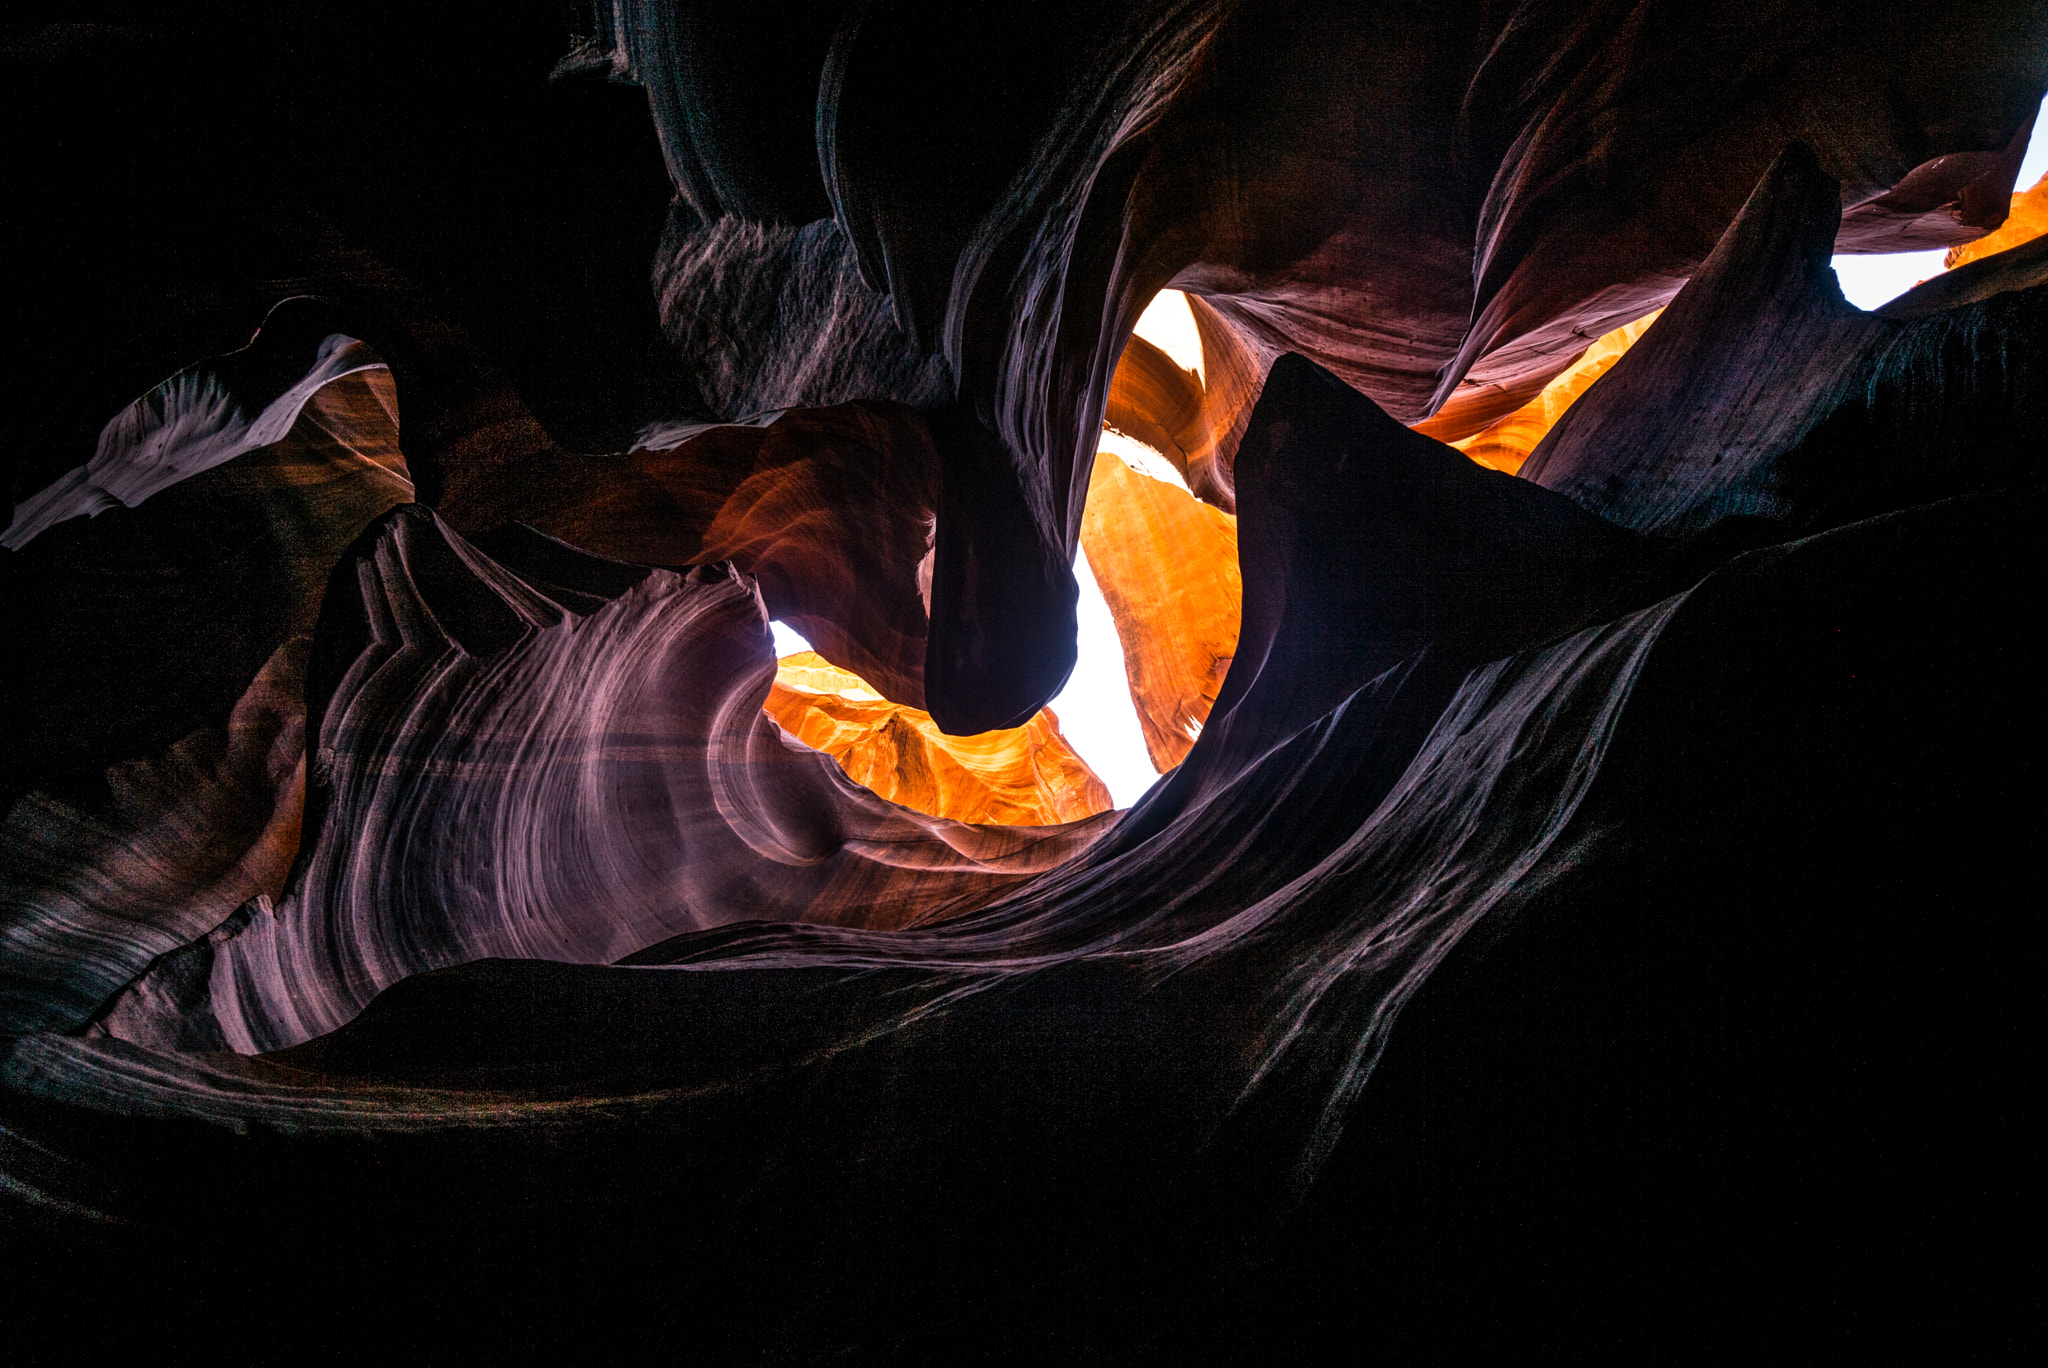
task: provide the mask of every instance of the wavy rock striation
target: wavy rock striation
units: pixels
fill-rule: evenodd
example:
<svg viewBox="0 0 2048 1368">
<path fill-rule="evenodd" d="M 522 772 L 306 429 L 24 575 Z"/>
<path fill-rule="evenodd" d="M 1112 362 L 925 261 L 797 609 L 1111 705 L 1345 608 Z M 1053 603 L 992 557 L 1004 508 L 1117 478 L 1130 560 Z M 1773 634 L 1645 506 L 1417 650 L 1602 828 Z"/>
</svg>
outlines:
<svg viewBox="0 0 2048 1368">
<path fill-rule="evenodd" d="M 327 578 L 361 526 L 414 493 L 397 442 L 391 374 L 375 366 L 330 379 L 309 394 L 283 438 L 215 465 L 218 428 L 165 428 L 154 447 L 128 448 L 126 459 L 144 466 L 140 479 L 116 471 L 108 483 L 132 489 L 169 471 L 198 469 L 137 506 L 57 523 L 6 560 L 5 601 L 14 649 L 4 672 L 6 708 L 28 720 L 6 754 L 6 815 L 0 821 L 0 1018 L 9 1030 L 77 1028 L 154 959 L 210 931 L 246 901 L 279 895 L 298 844 L 304 780 L 304 662 Z"/>
<path fill-rule="evenodd" d="M 749 749 L 717 811 L 750 818 L 756 853 L 843 861 L 783 798 L 845 782 L 762 720 L 627 727 L 604 746 L 576 745 L 607 718 L 635 716 L 631 682 L 537 729 L 496 726 L 599 639 L 626 654 L 640 622 L 691 621 L 704 646 L 651 660 L 650 685 L 725 669 L 767 684 L 761 610 L 730 572 L 629 572 L 525 538 L 483 558 L 419 511 L 399 510 L 362 545 L 358 619 L 330 612 L 315 678 L 340 678 L 318 722 L 333 781 L 302 895 L 309 903 L 369 883 L 362 915 L 434 912 L 359 943 L 522 952 L 398 982 L 339 1031 L 264 1059 L 177 1051 L 166 1038 L 23 1036 L 5 1058 L 5 1126 L 41 1210 L 88 1210 L 197 1239 L 200 1262 L 297 1248 L 289 1315 L 383 1287 L 388 1315 L 434 1300 L 449 1327 L 539 1281 L 601 1314 L 605 1342 L 651 1346 L 694 1324 L 701 1344 L 793 1354 L 1018 1344 L 1054 1352 L 1102 1333 L 1190 1351 L 1268 1337 L 1262 1300 L 1423 1257 L 1478 1270 L 1477 1284 L 1403 1271 L 1368 1296 L 1383 1341 L 1492 1348 L 1536 1325 L 1568 1344 L 1588 1289 L 1640 1309 L 1602 1315 L 1601 1340 L 1654 1348 L 1705 1305 L 1745 1308 L 1708 1335 L 1742 1343 L 1773 1322 L 1783 1268 L 1808 1267 L 1878 1173 L 1913 1155 L 1898 1194 L 1945 1231 L 1977 1228 L 1945 1194 L 1957 1114 L 1901 1127 L 1889 1071 L 1902 992 L 1940 998 L 1914 1049 L 1938 1055 L 2006 1022 L 2004 997 L 1957 1002 L 1920 945 L 1841 931 L 1844 916 L 1910 924 L 1931 864 L 1892 865 L 1876 904 L 1865 884 L 1774 886 L 1776 864 L 1719 860 L 1731 839 L 1862 849 L 1884 832 L 1855 738 L 1879 716 L 1920 717 L 1960 659 L 1978 680 L 1975 623 L 2015 608 L 2039 496 L 1965 499 L 1745 557 L 1664 599 L 1648 581 L 1520 606 L 1488 586 L 1634 545 L 1545 491 L 1484 470 L 1401 426 L 1307 361 L 1282 359 L 1252 419 L 1238 467 L 1246 567 L 1280 566 L 1252 681 L 1181 769 L 1109 835 L 967 913 L 908 931 L 750 924 L 684 934 L 607 968 L 516 936 L 623 936 L 619 853 L 735 745 Z M 1243 1237 L 1305 1192 L 1370 1213 L 1209 1294 Z M 1377 649 L 1318 669 L 1335 698 L 1281 692 L 1293 636 L 1334 610 L 1371 623 Z M 1370 566 L 1315 594 L 1366 511 L 1374 545 L 1405 531 L 1439 563 L 1389 605 Z M 1722 744 L 1759 708 L 1789 737 L 1773 779 L 1804 828 L 1778 831 L 1751 793 Z M 1675 919 L 1645 911 L 1640 877 L 1673 849 L 1718 871 Z M 1900 773 L 1959 798 L 1961 734 L 1915 742 Z M 219 967 L 322 924 L 289 911 L 207 946 Z M 323 975 L 328 1002 L 357 991 L 341 939 L 259 962 Z M 1537 1278 L 1472 1213 L 1504 1199 L 1548 1258 Z M 1677 1058 L 1717 1083 L 1666 1104 L 1614 1106 Z M 1826 1297 L 1892 1296 L 1900 1274 L 1859 1261 L 1819 1276 Z M 1516 1080 L 1503 1091 L 1428 1086 L 1435 1051 Z M 591 804 L 521 833 L 498 818 L 568 784 Z M 745 1290 L 793 1260 L 815 1271 L 800 1313 Z M 1736 952 L 1723 921 L 1733 905 L 1775 929 L 1776 956 Z M 1971 736 L 2011 724 L 2021 700 L 1993 686 L 1960 721 Z M 449 726 L 351 725 L 379 700 L 449 716 Z M 375 1270 L 453 1266 L 457 1290 L 389 1287 Z M 604 805 L 634 766 L 663 774 L 659 802 Z M 1647 1193 L 1657 1220 L 1618 1231 L 1586 1216 Z M 639 696 L 672 717 L 721 703 L 670 683 Z M 577 885 L 554 919 L 511 872 Z M 1790 1233 L 1766 1260 L 1736 1259 L 1766 1214 Z M 1300 726 L 1251 729 L 1257 698 L 1299 708 Z M 1471 1165 L 1429 1165 L 1446 1118 Z M 1976 1135 L 1987 1095 L 1957 1080 L 1966 1131 Z M 1532 1141 L 1503 1151 L 1485 1137 L 1533 1119 Z M 1943 818 L 1965 823 L 2003 801 L 1998 787 Z M 578 859 L 599 830 L 615 855 L 603 871 Z M 1842 1088 L 1817 1097 L 1809 1040 Z M 1831 691 L 1837 670 L 1861 681 L 1845 715 Z M 1649 965 L 1661 995 L 1614 990 Z M 530 761 L 509 769 L 485 752 L 516 741 Z M 1703 943 L 1720 986 L 1696 993 Z M 1960 1314 L 1996 1308 L 1991 1277 Z M 1680 1141 L 1747 1127 L 1733 1147 Z M 1337 441 L 1320 472 L 1293 457 Z M 1811 1011 L 1848 1029 L 1812 1039 Z"/>
<path fill-rule="evenodd" d="M 2041 635 L 2040 242 L 1967 263 L 1871 315 L 1846 307 L 1825 268 L 1831 250 L 1964 241 L 1999 222 L 2048 70 L 2040 6 L 1755 3 L 933 5 L 603 6 L 564 63 L 560 11 L 454 5 L 425 14 L 312 0 L 179 19 L 8 29 L 6 183 L 23 189 L 21 402 L 0 407 L 17 509 L 48 523 L 4 564 L 9 722 L 0 895 L 0 1297 L 17 1357 L 368 1357 L 400 1341 L 429 1357 L 740 1361 L 1327 1362 L 1330 1339 L 1388 1361 L 1785 1359 L 2008 1358 L 2036 1338 L 2037 956 L 2028 937 L 2043 748 L 2026 642 Z M 772 615 L 950 734 L 1030 723 L 1073 661 L 1073 552 L 1095 516 L 1132 562 L 1120 579 L 1156 726 L 1201 735 L 1134 809 L 1055 826 L 967 825 L 887 803 L 769 717 Z M 1513 478 L 1442 443 L 1517 411 L 1597 337 L 1669 300 L 1663 315 L 1569 407 Z M 276 299 L 315 291 L 336 308 L 263 375 L 226 356 Z M 1219 558 L 1156 563 L 1188 526 L 1219 546 L 1230 503 L 1240 592 L 1224 678 L 1221 597 L 1173 605 Z M 1117 409 L 1202 495 L 1127 485 L 1096 457 Z M 1125 343 L 1166 286 L 1194 292 L 1199 367 Z M 387 361 L 313 388 L 279 439 L 268 415 L 334 337 L 361 338 Z M 93 471 L 108 416 L 202 356 L 219 392 L 143 403 Z"/>
<path fill-rule="evenodd" d="M 680 574 L 602 560 L 513 528 L 478 550 L 414 507 L 374 523 L 337 577 L 318 631 L 308 687 L 308 732 L 317 738 L 307 810 L 307 851 L 283 900 L 245 909 L 236 924 L 163 965 L 107 1016 L 106 1028 L 122 1038 L 208 1040 L 246 1054 L 278 1049 L 343 1026 L 382 990 L 424 971 L 494 956 L 603 964 L 675 934 L 739 920 L 793 920 L 886 927 L 957 912 L 1068 858 L 1101 831 L 1101 823 L 1055 829 L 975 827 L 910 813 L 854 785 L 828 757 L 791 740 L 762 709 L 775 669 L 764 610 L 754 585 L 723 563 Z M 583 707 L 556 706 L 564 682 L 577 681 Z M 151 1009 L 175 1001 L 180 1015 L 167 1025 Z"/>
</svg>

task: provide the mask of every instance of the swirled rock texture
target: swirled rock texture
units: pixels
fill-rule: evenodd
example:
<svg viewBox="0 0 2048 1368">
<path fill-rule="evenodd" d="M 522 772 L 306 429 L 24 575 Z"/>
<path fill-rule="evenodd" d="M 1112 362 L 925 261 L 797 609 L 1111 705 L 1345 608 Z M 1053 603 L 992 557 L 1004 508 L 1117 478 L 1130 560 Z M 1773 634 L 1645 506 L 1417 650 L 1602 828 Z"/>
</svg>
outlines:
<svg viewBox="0 0 2048 1368">
<path fill-rule="evenodd" d="M 0 248 L 19 296 L 0 431 L 20 535 L 0 555 L 9 732 L 0 831 L 0 1309 L 12 1357 L 99 1361 L 342 1359 L 930 1363 L 1445 1361 L 2004 1361 L 2039 1339 L 2037 858 L 2043 745 L 2030 644 L 2041 636 L 2044 240 L 1967 262 L 1870 314 L 1840 300 L 1829 253 L 1966 242 L 2001 222 L 2048 73 L 2048 14 L 2037 4 L 1555 2 L 710 5 L 614 0 L 566 21 L 558 5 L 235 4 L 7 24 L 0 180 L 24 209 Z M 1193 744 L 1132 810 L 1047 827 L 959 823 L 886 802 L 771 717 L 773 615 L 948 735 L 1030 724 L 1074 662 L 1074 554 L 1092 525 L 1129 552 L 1114 581 L 1155 726 Z M 1597 338 L 1663 304 L 1658 320 L 1576 398 L 1512 477 L 1446 445 L 1521 409 Z M 1190 292 L 1196 347 L 1127 344 L 1163 288 Z M 1223 675 L 1222 593 L 1176 605 L 1173 586 L 1217 581 L 1228 506 L 1241 594 Z M 1103 421 L 1160 452 L 1157 485 L 1123 483 Z"/>
<path fill-rule="evenodd" d="M 504 957 L 404 980 L 339 1032 L 257 1060 L 105 1035 L 20 1037 L 0 1067 L 16 1184 L 38 1207 L 181 1231 L 199 1269 L 232 1258 L 279 1318 L 334 1334 L 334 1308 L 376 1291 L 387 1322 L 428 1308 L 450 1342 L 499 1342 L 507 1300 L 552 1288 L 539 1344 L 661 1345 L 690 1325 L 703 1346 L 804 1356 L 874 1347 L 917 1356 L 999 1344 L 1055 1354 L 1104 1335 L 1180 1354 L 1266 1343 L 1275 1305 L 1327 1328 L 1337 1287 L 1348 1325 L 1363 1291 L 1379 1343 L 1489 1353 L 1538 1329 L 1554 1344 L 1700 1344 L 1844 1342 L 1841 1320 L 1784 1333 L 1787 1296 L 1893 1300 L 1925 1278 L 1887 1258 L 1825 1262 L 1838 1230 L 1870 1228 L 1866 1184 L 1880 1171 L 1939 1239 L 1987 1227 L 1956 1195 L 1961 1149 L 2003 1166 L 2016 1156 L 1983 1064 L 1938 1071 L 1939 1119 L 1904 1109 L 1889 1062 L 1978 1057 L 1960 1046 L 2024 1027 L 2010 995 L 1963 988 L 2001 970 L 1981 947 L 1867 930 L 1918 926 L 1927 895 L 1987 919 L 2013 863 L 1978 864 L 1963 888 L 1940 851 L 1899 844 L 1893 782 L 1938 795 L 1943 833 L 2001 812 L 2017 771 L 1966 760 L 2031 707 L 1986 663 L 1983 627 L 2020 609 L 2039 496 L 1963 499 L 1742 558 L 1684 588 L 1712 548 L 1658 552 L 1680 591 L 1625 577 L 1502 619 L 1494 577 L 1644 549 L 1623 535 L 1589 543 L 1575 509 L 1412 434 L 1307 361 L 1278 364 L 1238 462 L 1247 566 L 1283 565 L 1287 595 L 1253 685 L 1179 772 L 1207 771 L 1200 793 L 1162 786 L 1107 839 L 976 911 L 906 932 L 756 924 L 674 938 L 617 967 Z M 1413 626 L 1397 611 L 1372 629 L 1393 662 L 1269 745 L 1228 735 L 1255 697 L 1285 699 L 1282 651 L 1307 647 L 1324 598 L 1302 596 L 1362 530 L 1442 547 Z M 472 650 L 568 628 L 526 621 L 542 606 L 417 513 L 400 512 L 366 544 L 365 568 L 399 561 Z M 1980 1341 L 2012 1330 L 2009 1274 L 1978 1249 L 1914 1324 Z M 1868 728 L 1938 711 L 1949 723 L 1888 751 L 1873 784 Z M 1286 1215 L 1278 1262 L 1241 1262 L 1242 1232 Z M 793 1260 L 815 1271 L 800 1311 L 759 1290 Z M 1861 856 L 1786 886 L 1776 872 L 1820 849 Z M 445 551 L 498 591 L 461 612 Z M 496 900 L 451 909 L 450 931 L 492 934 Z M 384 753 L 384 776 L 446 774 L 430 754 Z M 649 571 L 611 601 L 695 594 Z M 619 573 L 574 557 L 554 567 L 583 566 L 582 593 L 617 590 Z M 422 832 L 472 825 L 422 804 Z M 735 581 L 703 575 L 694 586 L 723 603 Z M 1320 472 L 1287 461 L 1335 440 Z M 1459 661 L 1546 637 L 1470 672 Z M 1752 1232 L 1769 1217 L 1782 1233 L 1757 1257 Z M 1674 1069 L 1700 1085 L 1642 1094 Z M 1370 567 L 1342 591 L 1372 602 Z M 1933 1009 L 1901 1023 L 1902 995 Z M 338 752 L 336 776 L 372 772 Z"/>
<path fill-rule="evenodd" d="M 293 638 L 259 672 L 222 725 L 199 728 L 161 753 L 108 768 L 103 795 L 66 797 L 33 789 L 13 799 L 0 830 L 7 865 L 0 879 L 0 1024 L 8 1031 L 77 1029 L 92 1020 L 111 997 L 157 959 L 209 934 L 245 904 L 279 896 L 299 846 L 305 783 L 303 684 L 305 639 Z"/>
<path fill-rule="evenodd" d="M 78 1028 L 153 959 L 209 932 L 247 901 L 279 895 L 298 846 L 304 783 L 304 662 L 327 579 L 361 526 L 414 493 L 398 444 L 391 374 L 373 365 L 324 380 L 299 406 L 285 434 L 216 465 L 218 427 L 176 425 L 103 465 L 115 487 L 137 488 L 126 467 L 141 463 L 145 480 L 184 476 L 136 505 L 56 523 L 6 559 L 4 600 L 13 648 L 4 670 L 5 706 L 28 721 L 7 750 L 0 846 L 0 1019 L 6 1030 Z M 240 408 L 233 391 L 220 387 L 226 413 Z M 333 353 L 325 351 L 311 373 L 322 376 Z"/>
<path fill-rule="evenodd" d="M 495 956 L 603 964 L 685 931 L 756 919 L 887 927 L 960 911 L 1070 857 L 1102 828 L 974 827 L 908 812 L 855 785 L 827 756 L 791 740 L 763 710 L 775 670 L 764 608 L 753 584 L 724 562 L 680 574 L 601 560 L 515 527 L 488 541 L 497 558 L 472 546 L 424 510 L 403 507 L 371 527 L 337 577 L 319 628 L 306 696 L 313 755 L 306 854 L 284 899 L 246 909 L 235 925 L 166 963 L 108 1015 L 107 1028 L 122 1038 L 200 1040 L 251 1054 L 293 1045 L 346 1024 L 382 990 L 415 973 Z M 588 706 L 565 710 L 553 703 L 564 681 L 578 680 Z M 179 1006 L 170 1023 L 156 1015 L 165 1001 Z"/>
<path fill-rule="evenodd" d="M 1024 727 L 970 737 L 950 737 L 939 731 L 928 715 L 887 701 L 857 676 L 833 666 L 814 653 L 804 652 L 781 658 L 765 708 L 789 734 L 836 760 L 852 781 L 886 800 L 921 812 L 966 823 L 1041 826 L 1077 821 L 1109 811 L 1113 804 L 1107 788 L 1063 738 L 1055 714 L 1047 708 Z"/>
</svg>

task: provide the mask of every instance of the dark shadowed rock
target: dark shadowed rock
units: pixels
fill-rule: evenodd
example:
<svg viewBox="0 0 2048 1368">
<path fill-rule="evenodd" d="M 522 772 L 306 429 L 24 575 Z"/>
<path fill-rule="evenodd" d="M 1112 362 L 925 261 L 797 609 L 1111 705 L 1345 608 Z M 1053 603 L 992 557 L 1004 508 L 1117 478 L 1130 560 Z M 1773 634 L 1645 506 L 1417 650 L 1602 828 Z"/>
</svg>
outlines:
<svg viewBox="0 0 2048 1368">
<path fill-rule="evenodd" d="M 1824 527 L 1910 503 L 1996 486 L 2040 473 L 2033 438 L 2048 410 L 2035 359 L 2048 322 L 2048 294 L 2037 286 L 1980 296 L 1967 280 L 1959 283 L 1950 309 L 1901 300 L 1902 307 L 1870 315 L 1846 303 L 1828 265 L 1839 210 L 1836 186 L 1806 149 L 1794 146 L 1781 156 L 1706 264 L 1638 342 L 1571 407 L 1530 456 L 1519 474 L 1627 527 L 1666 532 L 1697 528 L 1733 514 L 1761 516 L 1804 528 Z"/>
</svg>

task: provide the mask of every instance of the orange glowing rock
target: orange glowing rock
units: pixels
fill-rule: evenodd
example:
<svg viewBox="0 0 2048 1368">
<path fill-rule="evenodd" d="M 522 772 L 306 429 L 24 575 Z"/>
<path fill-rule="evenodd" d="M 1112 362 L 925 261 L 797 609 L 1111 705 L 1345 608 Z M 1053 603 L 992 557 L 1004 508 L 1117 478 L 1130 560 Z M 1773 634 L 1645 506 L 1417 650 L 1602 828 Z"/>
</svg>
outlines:
<svg viewBox="0 0 2048 1368">
<path fill-rule="evenodd" d="M 1516 474 L 1525 460 L 1568 408 L 1638 340 L 1662 312 L 1661 308 L 1596 339 L 1579 360 L 1556 377 L 1534 399 L 1475 434 L 1451 444 L 1479 464 L 1507 473 Z"/>
<path fill-rule="evenodd" d="M 963 737 L 944 735 L 925 712 L 888 701 L 861 678 L 810 651 L 783 657 L 765 707 L 779 725 L 806 744 L 833 757 L 849 777 L 884 799 L 926 814 L 968 823 L 1019 826 L 1048 825 L 1079 820 L 1113 808 L 1106 786 L 1067 743 L 1050 708 L 1044 710 L 1022 727 Z"/>
<path fill-rule="evenodd" d="M 1110 436 L 1095 463 L 1082 525 L 1082 546 L 1112 616 L 1123 647 L 1132 696 L 1154 767 L 1163 773 L 1182 762 L 1205 723 L 1234 655 L 1240 627 L 1242 596 L 1235 517 L 1196 499 L 1181 485 L 1140 473 L 1117 454 L 1123 445 Z"/>
<path fill-rule="evenodd" d="M 1168 289 L 1160 293 L 1146 311 L 1116 365 L 1104 419 L 1112 429 L 1158 451 L 1174 466 L 1195 496 L 1228 511 L 1235 508 L 1230 463 L 1261 382 L 1261 367 L 1232 327 L 1199 297 Z"/>
<path fill-rule="evenodd" d="M 517 520 L 595 554 L 640 564 L 689 565 L 728 560 L 758 580 L 768 610 L 887 696 L 914 708 L 924 704 L 928 580 L 939 483 L 938 459 L 923 419 L 900 403 L 856 402 L 767 416 L 759 423 L 679 425 L 624 453 L 580 454 L 553 447 L 541 433 L 478 446 L 456 463 L 437 509 L 454 528 L 474 534 Z"/>
<path fill-rule="evenodd" d="M 1950 270 L 2015 247 L 2048 233 L 2048 175 L 2044 177 L 2029 190 L 2012 195 L 2009 216 L 2000 228 L 1975 241 L 1951 247 L 1944 258 L 1944 266 Z"/>
</svg>

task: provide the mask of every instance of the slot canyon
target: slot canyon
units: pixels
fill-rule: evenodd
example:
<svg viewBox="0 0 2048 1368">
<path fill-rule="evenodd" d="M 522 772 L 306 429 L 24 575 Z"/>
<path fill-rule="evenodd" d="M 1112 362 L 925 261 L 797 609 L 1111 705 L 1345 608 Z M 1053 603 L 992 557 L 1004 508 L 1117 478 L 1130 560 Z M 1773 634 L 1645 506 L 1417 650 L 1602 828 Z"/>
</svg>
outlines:
<svg viewBox="0 0 2048 1368">
<path fill-rule="evenodd" d="M 2045 776 L 2031 649 L 2048 479 L 2048 3 L 1874 0 L 1129 0 L 254 4 L 86 1 L 4 21 L 9 517 L 0 567 L 0 1360 L 788 1364 L 2009 1361 L 2043 1340 L 2028 939 Z M 1861 262 L 1913 272 L 1867 309 L 1843 292 Z M 1121 719 L 1124 770 L 1103 759 L 1095 708 Z"/>
</svg>

